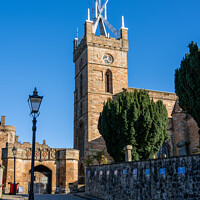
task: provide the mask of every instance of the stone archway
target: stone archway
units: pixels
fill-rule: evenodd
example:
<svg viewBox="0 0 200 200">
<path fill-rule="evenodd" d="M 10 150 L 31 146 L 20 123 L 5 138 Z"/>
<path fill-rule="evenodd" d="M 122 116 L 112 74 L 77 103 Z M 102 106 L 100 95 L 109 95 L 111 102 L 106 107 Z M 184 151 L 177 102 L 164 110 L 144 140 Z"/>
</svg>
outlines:
<svg viewBox="0 0 200 200">
<path fill-rule="evenodd" d="M 51 194 L 52 190 L 52 171 L 47 167 L 43 165 L 39 165 L 34 167 L 34 193 L 37 194 Z M 31 175 L 31 169 L 29 172 L 29 183 L 30 185 Z"/>
</svg>

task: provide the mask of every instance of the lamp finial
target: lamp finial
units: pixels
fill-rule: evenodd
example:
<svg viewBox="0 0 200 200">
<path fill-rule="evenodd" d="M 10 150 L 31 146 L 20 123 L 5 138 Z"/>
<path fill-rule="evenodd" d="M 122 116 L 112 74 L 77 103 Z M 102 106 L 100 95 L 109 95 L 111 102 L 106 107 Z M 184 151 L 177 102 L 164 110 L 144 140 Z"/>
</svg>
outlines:
<svg viewBox="0 0 200 200">
<path fill-rule="evenodd" d="M 37 95 L 38 94 L 36 86 L 33 93 L 35 95 Z"/>
</svg>

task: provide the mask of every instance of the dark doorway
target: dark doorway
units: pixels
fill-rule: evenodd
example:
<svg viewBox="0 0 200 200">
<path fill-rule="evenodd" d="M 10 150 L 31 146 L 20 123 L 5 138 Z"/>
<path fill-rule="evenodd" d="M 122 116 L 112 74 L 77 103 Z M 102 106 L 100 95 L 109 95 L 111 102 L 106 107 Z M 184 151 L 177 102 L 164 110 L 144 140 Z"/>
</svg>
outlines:
<svg viewBox="0 0 200 200">
<path fill-rule="evenodd" d="M 79 170 L 78 183 L 81 184 L 85 184 L 85 173 L 84 166 L 80 161 L 79 163 Z"/>
<path fill-rule="evenodd" d="M 41 165 L 34 167 L 34 193 L 37 194 L 51 194 L 52 180 L 52 171 L 48 168 L 42 165 Z M 31 177 L 30 174 L 31 171 L 29 171 L 29 177 Z M 30 182 L 29 183 L 30 185 Z"/>
</svg>

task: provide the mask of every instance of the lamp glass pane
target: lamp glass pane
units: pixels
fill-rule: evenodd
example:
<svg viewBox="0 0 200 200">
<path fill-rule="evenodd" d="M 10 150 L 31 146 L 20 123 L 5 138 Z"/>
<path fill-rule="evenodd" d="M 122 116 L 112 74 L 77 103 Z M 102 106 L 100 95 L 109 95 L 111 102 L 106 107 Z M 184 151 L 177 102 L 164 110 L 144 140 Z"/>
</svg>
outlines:
<svg viewBox="0 0 200 200">
<path fill-rule="evenodd" d="M 32 113 L 37 113 L 39 110 L 40 104 L 42 99 L 41 98 L 37 98 L 31 97 L 30 100 L 31 101 Z"/>
<path fill-rule="evenodd" d="M 17 151 L 18 150 L 14 147 L 12 150 L 14 156 L 15 154 L 16 156 Z"/>
</svg>

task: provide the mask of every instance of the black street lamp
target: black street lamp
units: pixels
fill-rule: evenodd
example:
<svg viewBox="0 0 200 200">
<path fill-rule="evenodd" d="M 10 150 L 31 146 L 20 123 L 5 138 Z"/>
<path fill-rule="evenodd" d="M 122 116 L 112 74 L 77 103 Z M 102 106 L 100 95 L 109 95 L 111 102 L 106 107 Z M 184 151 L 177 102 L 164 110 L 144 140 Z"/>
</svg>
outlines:
<svg viewBox="0 0 200 200">
<path fill-rule="evenodd" d="M 40 114 L 39 111 L 40 105 L 43 98 L 43 96 L 38 96 L 38 93 L 36 88 L 35 87 L 33 94 L 34 95 L 29 95 L 29 97 L 28 101 L 31 112 L 30 115 L 32 115 L 33 119 L 33 124 L 32 129 L 33 133 L 32 142 L 32 154 L 31 171 L 31 183 L 30 187 L 29 200 L 34 200 L 33 183 L 34 185 L 34 167 L 35 149 L 35 144 L 36 126 L 36 119 L 39 115 Z"/>
<path fill-rule="evenodd" d="M 14 147 L 13 146 L 12 153 L 13 151 L 14 161 L 14 183 L 13 187 L 14 185 L 13 191 L 13 195 L 16 195 L 16 188 L 15 175 L 15 163 L 17 151 L 18 150 Z"/>
</svg>

